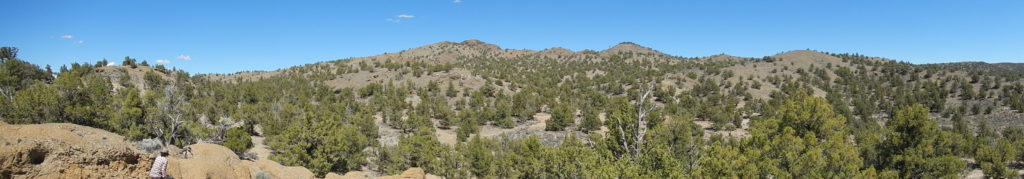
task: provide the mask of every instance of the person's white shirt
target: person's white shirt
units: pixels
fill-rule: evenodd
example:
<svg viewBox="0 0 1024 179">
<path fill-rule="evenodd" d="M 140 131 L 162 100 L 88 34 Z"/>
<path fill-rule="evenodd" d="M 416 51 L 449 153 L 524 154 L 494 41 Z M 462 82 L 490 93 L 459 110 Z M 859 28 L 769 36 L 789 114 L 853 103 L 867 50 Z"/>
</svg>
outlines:
<svg viewBox="0 0 1024 179">
<path fill-rule="evenodd" d="M 168 162 L 166 157 L 162 156 L 158 156 L 155 160 L 149 173 L 150 178 L 151 177 L 162 177 L 166 176 L 166 170 L 167 164 Z"/>
</svg>

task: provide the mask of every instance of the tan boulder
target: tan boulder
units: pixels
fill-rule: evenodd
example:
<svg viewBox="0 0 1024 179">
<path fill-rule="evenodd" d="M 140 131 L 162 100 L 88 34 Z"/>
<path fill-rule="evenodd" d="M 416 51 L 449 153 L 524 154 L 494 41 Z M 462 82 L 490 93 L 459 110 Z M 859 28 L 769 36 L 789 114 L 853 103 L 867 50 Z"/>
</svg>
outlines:
<svg viewBox="0 0 1024 179">
<path fill-rule="evenodd" d="M 357 171 L 352 171 L 345 173 L 345 175 L 339 175 L 335 173 L 328 173 L 325 177 L 324 179 L 362 179 L 369 178 L 371 177 L 365 173 L 367 172 Z"/>
<path fill-rule="evenodd" d="M 291 178 L 302 179 L 315 178 L 315 175 L 309 170 L 303 167 L 295 167 L 283 166 L 276 162 L 270 160 L 260 159 L 252 164 L 260 171 L 265 172 L 270 175 L 274 178 Z"/>
<path fill-rule="evenodd" d="M 171 158 L 169 161 L 169 169 L 168 173 L 177 178 L 252 178 L 262 172 L 272 178 L 291 179 L 306 179 L 315 178 L 315 175 L 310 171 L 302 167 L 293 167 L 283 166 L 276 162 L 268 160 L 249 161 L 240 159 L 234 152 L 223 146 L 212 144 L 197 144 L 190 146 L 194 155 L 190 159 Z"/>
<path fill-rule="evenodd" d="M 398 175 L 386 176 L 380 177 L 380 179 L 425 179 L 426 175 L 423 169 L 419 168 L 410 168 Z"/>
<path fill-rule="evenodd" d="M 169 158 L 168 173 L 176 178 L 244 178 L 239 173 L 245 173 L 245 178 L 248 178 L 248 169 L 238 167 L 241 163 L 237 156 L 231 150 L 219 145 L 209 144 L 196 144 L 191 146 L 193 154 L 191 158 L 187 159 L 175 158 Z M 243 169 L 246 171 L 235 171 L 238 169 Z"/>
</svg>

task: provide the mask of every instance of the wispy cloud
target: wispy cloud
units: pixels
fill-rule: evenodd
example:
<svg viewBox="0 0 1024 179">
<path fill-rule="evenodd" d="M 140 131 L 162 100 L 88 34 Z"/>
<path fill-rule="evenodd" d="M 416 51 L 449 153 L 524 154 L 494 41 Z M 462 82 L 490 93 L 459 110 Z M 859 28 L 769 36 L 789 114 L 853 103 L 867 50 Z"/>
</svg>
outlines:
<svg viewBox="0 0 1024 179">
<path fill-rule="evenodd" d="M 181 54 L 183 55 L 179 55 L 177 58 L 177 59 L 185 61 L 189 61 L 193 59 L 188 55 Z"/>
<path fill-rule="evenodd" d="M 163 59 L 159 59 L 155 61 L 157 62 L 155 63 L 162 64 L 167 64 L 172 63 L 170 62 L 172 61 Z"/>
<path fill-rule="evenodd" d="M 461 0 L 453 0 L 453 3 L 460 3 L 463 1 Z"/>
<path fill-rule="evenodd" d="M 415 17 L 414 15 L 408 14 L 398 14 L 400 15 L 396 15 L 395 18 L 389 18 L 385 19 L 385 21 L 393 23 L 399 23 L 403 20 L 401 19 L 410 19 Z"/>
<path fill-rule="evenodd" d="M 61 39 L 66 39 L 71 40 L 71 45 L 72 44 L 75 45 L 79 45 L 84 43 L 86 41 L 82 40 L 72 40 L 74 37 L 75 36 L 69 34 L 67 35 L 62 35 L 58 37 Z"/>
</svg>

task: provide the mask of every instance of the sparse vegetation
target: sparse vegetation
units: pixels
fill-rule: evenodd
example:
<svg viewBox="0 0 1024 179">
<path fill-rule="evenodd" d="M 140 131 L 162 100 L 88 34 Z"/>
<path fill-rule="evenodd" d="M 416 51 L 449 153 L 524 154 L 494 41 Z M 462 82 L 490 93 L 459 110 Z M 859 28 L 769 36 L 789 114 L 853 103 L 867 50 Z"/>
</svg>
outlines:
<svg viewBox="0 0 1024 179">
<path fill-rule="evenodd" d="M 967 169 L 978 169 L 991 178 L 1013 178 L 1024 158 L 1024 134 L 1020 121 L 1024 111 L 1024 75 L 1019 64 L 970 63 L 917 65 L 860 55 L 797 51 L 759 58 L 743 58 L 724 55 L 695 58 L 673 57 L 626 42 L 603 52 L 583 51 L 552 55 L 552 51 L 502 50 L 476 40 L 460 43 L 444 42 L 410 50 L 434 55 L 418 56 L 401 53 L 386 57 L 357 58 L 305 65 L 269 72 L 250 72 L 231 75 L 194 75 L 161 66 L 150 68 L 127 56 L 120 66 L 106 66 L 107 60 L 62 66 L 57 73 L 18 59 L 16 47 L 0 48 L 0 120 L 14 124 L 65 122 L 95 127 L 118 133 L 131 140 L 158 139 L 167 145 L 187 146 L 200 140 L 219 142 L 239 154 L 252 147 L 253 125 L 260 125 L 268 146 L 276 152 L 268 158 L 286 165 L 303 166 L 322 176 L 329 172 L 341 173 L 366 168 L 391 175 L 418 166 L 430 173 L 451 178 L 720 178 L 936 178 L 959 177 Z M 543 122 L 535 115 L 551 117 Z"/>
</svg>

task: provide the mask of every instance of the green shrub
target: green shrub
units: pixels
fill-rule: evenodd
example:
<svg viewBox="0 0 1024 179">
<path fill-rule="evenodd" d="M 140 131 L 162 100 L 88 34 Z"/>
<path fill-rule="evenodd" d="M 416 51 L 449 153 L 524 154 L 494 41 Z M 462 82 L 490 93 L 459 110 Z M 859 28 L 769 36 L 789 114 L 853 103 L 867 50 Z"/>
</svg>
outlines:
<svg viewBox="0 0 1024 179">
<path fill-rule="evenodd" d="M 238 154 L 242 153 L 253 146 L 251 139 L 247 132 L 241 128 L 233 128 L 228 130 L 224 144 L 227 147 L 233 151 Z"/>
</svg>

